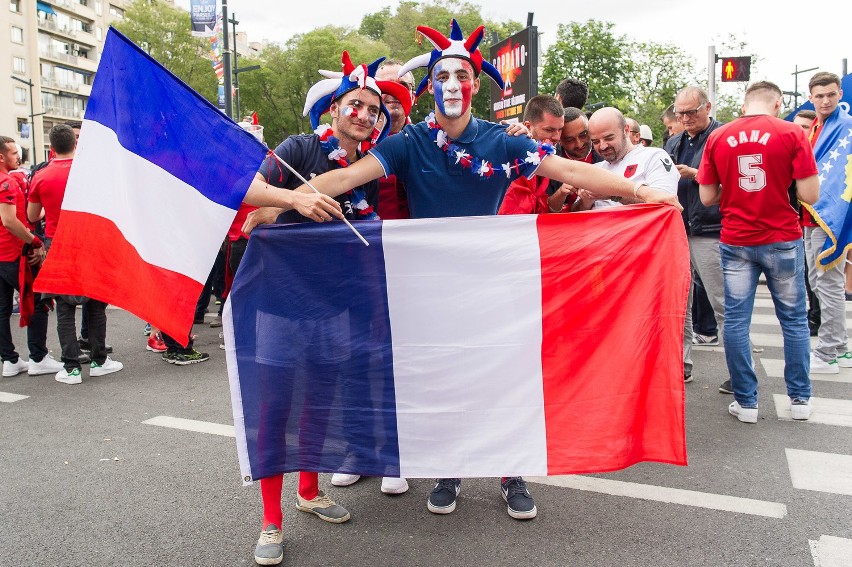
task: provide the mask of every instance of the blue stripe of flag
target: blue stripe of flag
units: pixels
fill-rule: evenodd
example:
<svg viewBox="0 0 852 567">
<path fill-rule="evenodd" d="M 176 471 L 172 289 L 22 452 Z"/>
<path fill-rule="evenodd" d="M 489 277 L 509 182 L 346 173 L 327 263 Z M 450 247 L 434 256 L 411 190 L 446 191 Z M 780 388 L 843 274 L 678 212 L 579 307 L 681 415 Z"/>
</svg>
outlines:
<svg viewBox="0 0 852 567">
<path fill-rule="evenodd" d="M 357 227 L 371 245 L 366 249 L 343 223 L 271 226 L 254 229 L 230 293 L 235 345 L 248 454 L 253 480 L 292 471 L 350 472 L 374 476 L 399 476 L 399 455 L 390 325 L 380 222 L 356 222 Z M 354 267 L 346 259 L 356 247 L 367 259 Z"/>
<path fill-rule="evenodd" d="M 114 131 L 123 147 L 160 167 L 196 189 L 210 200 L 236 210 L 266 153 L 264 146 L 114 28 L 109 29 L 84 119 L 98 122 Z"/>
</svg>

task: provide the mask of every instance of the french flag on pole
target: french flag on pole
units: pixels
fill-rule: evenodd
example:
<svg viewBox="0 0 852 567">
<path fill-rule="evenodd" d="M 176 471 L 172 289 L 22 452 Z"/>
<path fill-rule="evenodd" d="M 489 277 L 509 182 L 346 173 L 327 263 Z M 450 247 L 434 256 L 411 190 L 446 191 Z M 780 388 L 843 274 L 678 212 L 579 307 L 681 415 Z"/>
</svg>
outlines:
<svg viewBox="0 0 852 567">
<path fill-rule="evenodd" d="M 435 477 L 486 477 L 604 472 L 623 468 L 644 460 L 686 465 L 683 371 L 683 326 L 690 275 L 687 244 L 680 214 L 673 207 L 638 205 L 570 215 L 477 217 L 355 223 L 371 246 L 360 244 L 343 223 L 259 227 L 254 231 L 225 308 L 225 334 L 238 452 L 244 482 L 292 471 L 342 472 L 378 476 Z"/>
<path fill-rule="evenodd" d="M 34 284 L 35 291 L 87 296 L 127 309 L 181 342 L 188 340 L 196 303 L 230 225 L 267 151 L 264 146 L 112 27 L 108 33 L 86 112 L 62 207 L 57 232 L 46 261 Z"/>
</svg>

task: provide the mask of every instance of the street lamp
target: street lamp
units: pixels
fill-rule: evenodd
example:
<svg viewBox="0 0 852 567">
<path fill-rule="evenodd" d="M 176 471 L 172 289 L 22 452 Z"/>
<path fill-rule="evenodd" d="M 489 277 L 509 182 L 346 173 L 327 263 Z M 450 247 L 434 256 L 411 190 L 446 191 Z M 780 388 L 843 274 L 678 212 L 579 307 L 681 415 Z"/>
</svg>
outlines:
<svg viewBox="0 0 852 567">
<path fill-rule="evenodd" d="M 34 113 L 33 94 L 34 83 L 30 80 L 25 80 L 13 75 L 10 78 L 29 86 L 30 115 L 29 113 L 32 142 L 32 152 L 31 164 L 34 165 L 37 163 L 36 143 L 35 134 L 35 125 L 34 120 L 35 116 L 40 116 L 46 113 L 42 112 L 37 114 Z"/>
</svg>

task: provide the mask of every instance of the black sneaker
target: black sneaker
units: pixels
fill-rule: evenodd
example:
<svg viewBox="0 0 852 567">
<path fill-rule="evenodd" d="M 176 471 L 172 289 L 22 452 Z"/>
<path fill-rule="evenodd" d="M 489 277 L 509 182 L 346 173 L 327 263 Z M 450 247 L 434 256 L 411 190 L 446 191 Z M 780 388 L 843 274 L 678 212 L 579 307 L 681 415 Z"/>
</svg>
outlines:
<svg viewBox="0 0 852 567">
<path fill-rule="evenodd" d="M 731 381 L 727 380 L 721 384 L 718 389 L 719 392 L 725 394 L 732 394 L 734 393 L 732 388 Z"/>
<path fill-rule="evenodd" d="M 192 351 L 188 353 L 175 353 L 173 356 L 173 364 L 180 365 L 188 365 L 203 362 L 209 360 L 209 354 L 200 352 L 192 348 Z"/>
<path fill-rule="evenodd" d="M 448 514 L 454 511 L 456 506 L 456 500 L 460 490 L 461 479 L 457 478 L 452 478 L 448 479 L 439 479 L 430 495 L 427 503 L 427 507 L 430 512 L 437 514 Z"/>
<path fill-rule="evenodd" d="M 78 342 L 80 351 L 90 353 L 91 351 L 91 346 L 89 340 L 83 338 L 79 338 Z M 106 351 L 109 355 L 113 353 L 113 345 L 106 345 Z"/>
<path fill-rule="evenodd" d="M 689 383 L 693 381 L 693 376 L 691 373 L 687 374 L 685 372 L 684 377 L 684 383 Z"/>
<path fill-rule="evenodd" d="M 530 494 L 522 477 L 510 477 L 501 482 L 502 495 L 508 506 L 508 513 L 512 518 L 521 520 L 532 519 L 537 515 L 537 509 L 535 505 L 534 500 Z"/>
<path fill-rule="evenodd" d="M 167 351 L 162 353 L 162 360 L 167 362 L 170 364 L 175 364 L 175 357 L 178 353 L 172 352 Z"/>
</svg>

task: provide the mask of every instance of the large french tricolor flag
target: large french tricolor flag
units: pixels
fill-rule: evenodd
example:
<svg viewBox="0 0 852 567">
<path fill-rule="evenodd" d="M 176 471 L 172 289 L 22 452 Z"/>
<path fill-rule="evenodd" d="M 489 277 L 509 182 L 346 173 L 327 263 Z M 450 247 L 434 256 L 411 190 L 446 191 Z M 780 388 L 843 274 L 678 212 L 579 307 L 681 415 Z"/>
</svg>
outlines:
<svg viewBox="0 0 852 567">
<path fill-rule="evenodd" d="M 35 291 L 87 296 L 125 308 L 183 342 L 191 330 L 194 308 L 223 239 L 267 150 L 264 146 L 112 27 L 107 37 L 85 115 L 54 241 L 35 283 Z"/>
<path fill-rule="evenodd" d="M 477 217 L 355 223 L 371 246 L 362 245 L 342 223 L 261 227 L 253 233 L 226 306 L 225 333 L 238 452 L 244 482 L 290 471 L 346 472 L 377 476 L 458 477 L 565 474 L 617 470 L 644 460 L 686 465 L 683 371 L 683 328 L 689 281 L 688 249 L 680 213 L 670 206 L 637 205 L 570 215 Z"/>
</svg>

